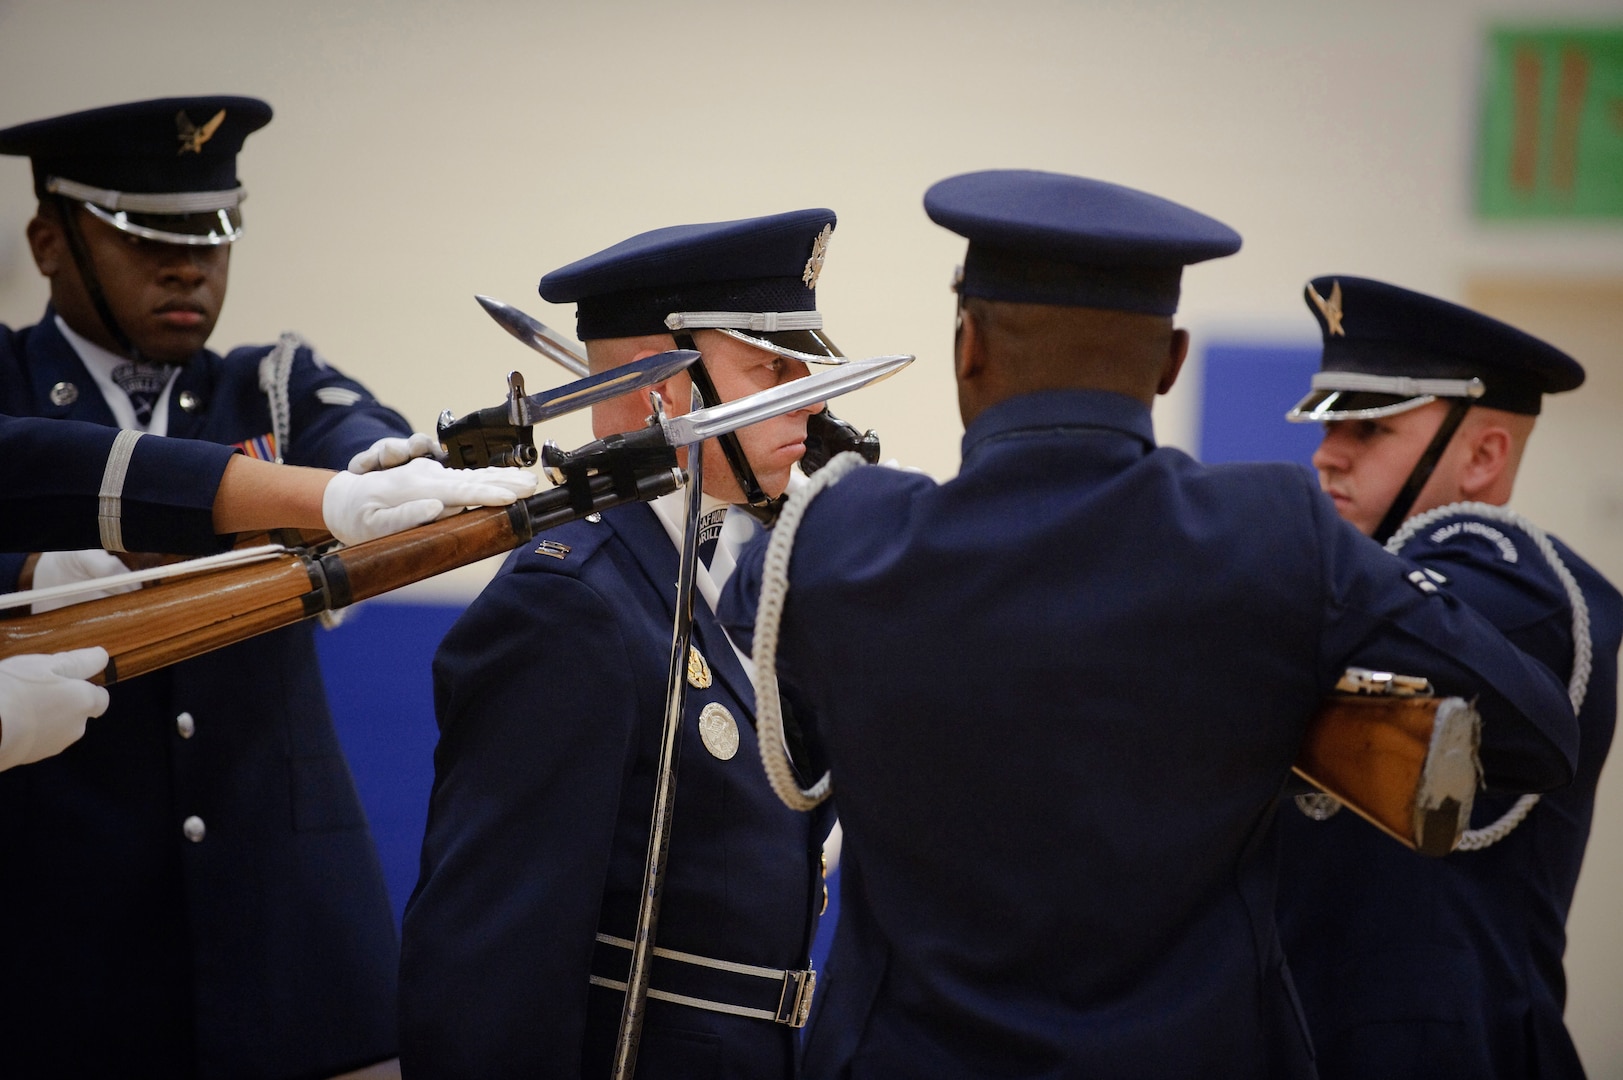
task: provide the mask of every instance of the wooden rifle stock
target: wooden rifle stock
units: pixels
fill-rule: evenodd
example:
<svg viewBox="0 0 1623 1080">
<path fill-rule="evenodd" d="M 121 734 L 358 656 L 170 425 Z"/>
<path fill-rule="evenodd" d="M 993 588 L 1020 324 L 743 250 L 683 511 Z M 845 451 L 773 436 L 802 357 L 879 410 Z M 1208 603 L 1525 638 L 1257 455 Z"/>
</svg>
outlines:
<svg viewBox="0 0 1623 1080">
<path fill-rule="evenodd" d="M 1476 751 L 1481 718 L 1463 699 L 1428 696 L 1367 696 L 1336 694 L 1327 698 L 1314 718 L 1294 767 L 1295 772 L 1400 842 L 1426 855 L 1441 856 L 1453 850 L 1468 822 L 1478 778 Z"/>
<path fill-rule="evenodd" d="M 100 681 L 109 685 L 392 590 L 512 549 L 538 533 L 629 501 L 654 499 L 680 486 L 682 476 L 674 469 L 638 477 L 634 483 L 606 474 L 535 495 L 506 507 L 480 508 L 362 544 L 330 550 L 292 550 L 267 560 L 162 581 L 150 587 L 42 613 L 0 620 L 0 658 L 27 653 L 50 653 L 97 645 L 107 648 L 111 659 Z"/>
</svg>

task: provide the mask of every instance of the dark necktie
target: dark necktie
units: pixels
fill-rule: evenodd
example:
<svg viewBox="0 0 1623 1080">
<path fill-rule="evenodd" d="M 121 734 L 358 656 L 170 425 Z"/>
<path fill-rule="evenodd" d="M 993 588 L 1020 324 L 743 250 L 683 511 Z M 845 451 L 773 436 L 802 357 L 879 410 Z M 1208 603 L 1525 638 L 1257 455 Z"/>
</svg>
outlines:
<svg viewBox="0 0 1623 1080">
<path fill-rule="evenodd" d="M 168 383 L 172 368 L 167 366 L 127 362 L 118 366 L 112 373 L 112 379 L 128 396 L 138 425 L 144 428 L 148 426 L 155 403 Z"/>
</svg>

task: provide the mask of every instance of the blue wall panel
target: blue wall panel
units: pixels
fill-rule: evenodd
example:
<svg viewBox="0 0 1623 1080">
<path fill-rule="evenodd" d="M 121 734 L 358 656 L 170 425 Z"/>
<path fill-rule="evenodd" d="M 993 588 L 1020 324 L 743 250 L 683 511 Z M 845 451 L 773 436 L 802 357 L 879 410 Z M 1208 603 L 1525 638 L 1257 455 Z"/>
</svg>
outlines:
<svg viewBox="0 0 1623 1080">
<path fill-rule="evenodd" d="M 1287 423 L 1283 415 L 1308 392 L 1310 377 L 1318 368 L 1320 349 L 1316 346 L 1264 344 L 1235 341 L 1210 343 L 1204 349 L 1200 421 L 1199 458 L 1207 462 L 1250 461 L 1293 461 L 1307 466 L 1322 434 L 1319 425 Z"/>
<path fill-rule="evenodd" d="M 317 632 L 318 651 L 337 729 L 378 847 L 397 923 L 417 878 L 419 855 L 433 775 L 432 754 L 438 738 L 432 699 L 431 659 L 441 640 L 464 606 L 373 602 L 357 606 L 336 630 Z"/>
</svg>

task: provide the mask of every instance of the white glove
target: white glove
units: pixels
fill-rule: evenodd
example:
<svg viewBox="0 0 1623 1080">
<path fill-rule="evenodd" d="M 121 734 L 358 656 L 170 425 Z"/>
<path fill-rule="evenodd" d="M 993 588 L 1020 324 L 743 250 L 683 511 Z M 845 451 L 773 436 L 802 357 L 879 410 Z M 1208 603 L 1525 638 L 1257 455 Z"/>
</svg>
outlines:
<svg viewBox="0 0 1623 1080">
<path fill-rule="evenodd" d="M 329 532 L 344 544 L 360 543 L 455 514 L 465 507 L 506 505 L 534 492 L 538 482 L 534 474 L 515 467 L 489 467 L 469 470 L 449 469 L 429 458 L 416 458 L 396 467 L 363 474 L 348 472 L 336 474 L 324 490 L 322 513 Z"/>
<path fill-rule="evenodd" d="M 87 581 L 127 572 L 130 568 L 113 554 L 99 549 L 40 553 L 34 570 L 33 587 L 39 589 L 58 585 Z M 102 590 L 90 590 L 67 597 L 37 602 L 31 606 L 35 614 L 138 589 L 139 583 L 114 584 Z"/>
<path fill-rule="evenodd" d="M 371 447 L 356 454 L 348 464 L 348 472 L 362 474 L 396 467 L 420 457 L 430 457 L 440 461 L 444 459 L 438 439 L 425 433 L 417 432 L 407 438 L 397 437 L 386 437 L 378 440 Z"/>
<path fill-rule="evenodd" d="M 108 690 L 84 681 L 106 668 L 109 654 L 100 646 L 60 653 L 21 655 L 0 660 L 0 771 L 57 754 L 83 735 L 88 718 L 103 715 L 109 704 Z"/>
</svg>

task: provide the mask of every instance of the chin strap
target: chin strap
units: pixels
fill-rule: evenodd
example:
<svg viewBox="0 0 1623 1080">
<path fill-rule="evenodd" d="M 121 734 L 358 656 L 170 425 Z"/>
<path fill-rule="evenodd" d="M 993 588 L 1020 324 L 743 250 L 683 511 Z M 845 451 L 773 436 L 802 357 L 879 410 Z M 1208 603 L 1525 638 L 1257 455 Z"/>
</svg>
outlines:
<svg viewBox="0 0 1623 1080">
<path fill-rule="evenodd" d="M 1377 543 L 1385 544 L 1405 521 L 1413 504 L 1433 472 L 1438 461 L 1462 421 L 1470 405 L 1469 401 L 1463 398 L 1453 400 L 1439 428 L 1419 459 L 1372 536 Z"/>
<path fill-rule="evenodd" d="M 748 505 L 741 507 L 768 527 L 775 521 L 784 499 L 769 497 L 760 486 L 736 432 L 729 432 L 717 437 L 727 462 L 742 491 Z M 706 407 L 713 407 L 722 403 L 701 357 L 687 370 Z M 677 348 L 699 351 L 690 333 L 679 332 L 674 335 Z"/>
<path fill-rule="evenodd" d="M 61 215 L 71 254 L 90 300 L 104 327 L 122 352 L 131 360 L 140 363 L 144 359 L 116 320 L 95 272 L 77 217 L 77 203 L 57 194 L 55 201 Z"/>
</svg>

